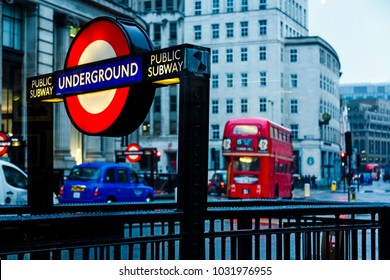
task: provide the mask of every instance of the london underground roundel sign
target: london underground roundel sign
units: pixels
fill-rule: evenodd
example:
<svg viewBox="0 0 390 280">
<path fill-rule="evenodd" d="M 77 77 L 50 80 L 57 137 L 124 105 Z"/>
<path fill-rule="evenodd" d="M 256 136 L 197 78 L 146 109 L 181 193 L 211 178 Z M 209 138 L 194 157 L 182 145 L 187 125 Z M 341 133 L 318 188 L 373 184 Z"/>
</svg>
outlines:
<svg viewBox="0 0 390 280">
<path fill-rule="evenodd" d="M 66 96 L 64 101 L 67 112 L 73 124 L 78 130 L 87 135 L 118 136 L 127 135 L 137 129 L 144 120 L 151 106 L 155 92 L 155 88 L 147 84 L 134 85 L 108 89 L 82 94 Z M 65 63 L 65 69 L 82 65 L 113 58 L 144 53 L 152 51 L 152 45 L 146 33 L 137 25 L 131 22 L 104 17 L 99 17 L 89 22 L 80 30 L 70 46 Z M 97 70 L 93 73 L 77 77 L 77 83 L 82 83 L 89 79 L 101 79 L 108 83 L 121 73 L 122 68 L 113 66 L 104 70 Z M 131 71 L 141 71 L 137 65 L 132 65 Z"/>
<path fill-rule="evenodd" d="M 11 145 L 11 141 L 8 136 L 4 132 L 0 132 L 0 156 L 2 156 L 6 153 L 8 149 Z"/>
<path fill-rule="evenodd" d="M 127 159 L 131 162 L 136 162 L 140 160 L 143 153 L 141 148 L 138 144 L 132 143 L 133 144 L 129 144 L 126 148 L 126 152 L 128 153 L 126 156 Z"/>
</svg>

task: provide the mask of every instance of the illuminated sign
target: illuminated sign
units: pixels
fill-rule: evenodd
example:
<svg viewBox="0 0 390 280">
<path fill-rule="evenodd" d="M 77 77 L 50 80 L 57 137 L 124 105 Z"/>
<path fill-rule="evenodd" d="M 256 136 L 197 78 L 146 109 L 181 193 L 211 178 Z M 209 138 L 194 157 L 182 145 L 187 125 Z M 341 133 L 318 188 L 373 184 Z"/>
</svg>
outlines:
<svg viewBox="0 0 390 280">
<path fill-rule="evenodd" d="M 187 74 L 202 75 L 209 75 L 210 73 L 209 61 L 210 59 L 208 50 L 200 47 L 188 44 L 184 44 L 174 47 L 172 47 L 153 52 L 144 56 L 144 81 L 149 81 L 158 84 L 167 84 L 178 83 L 180 75 Z"/>
<path fill-rule="evenodd" d="M 28 102 L 41 101 L 54 102 L 63 100 L 69 117 L 73 125 L 81 132 L 88 135 L 113 136 L 121 136 L 129 134 L 139 127 L 146 117 L 153 101 L 156 87 L 180 82 L 180 75 L 193 75 L 205 77 L 210 77 L 210 52 L 208 48 L 185 44 L 174 47 L 153 51 L 150 39 L 140 27 L 133 22 L 105 17 L 100 17 L 83 26 L 73 40 L 68 52 L 65 64 L 65 69 L 50 74 L 33 77 L 27 79 Z"/>
<path fill-rule="evenodd" d="M 131 57 L 124 59 L 116 60 L 102 64 L 86 66 L 82 66 L 77 69 L 73 68 L 67 71 L 58 72 L 55 78 L 56 80 L 56 85 L 55 94 L 59 95 L 78 94 L 86 92 L 92 92 L 104 89 L 116 88 L 143 81 L 142 80 L 142 60 L 140 56 L 136 57 Z"/>
<path fill-rule="evenodd" d="M 247 138 L 238 138 L 236 141 L 236 145 L 239 146 L 252 146 L 253 144 L 253 139 Z"/>
<path fill-rule="evenodd" d="M 258 151 L 259 153 L 263 153 L 268 152 L 268 139 L 266 138 L 260 138 L 259 141 L 258 147 Z"/>
<path fill-rule="evenodd" d="M 114 136 L 127 135 L 138 128 L 147 115 L 154 98 L 155 89 L 151 87 L 130 86 L 124 80 L 129 79 L 141 79 L 141 62 L 136 58 L 122 61 L 105 63 L 97 67 L 88 65 L 91 63 L 131 55 L 135 56 L 152 50 L 151 42 L 145 32 L 132 22 L 116 20 L 111 18 L 103 17 L 91 21 L 80 30 L 70 46 L 65 63 L 65 74 L 60 76 L 65 79 L 72 80 L 68 87 L 65 81 L 61 82 L 57 81 L 56 89 L 73 94 L 78 90 L 82 92 L 93 91 L 93 93 L 68 96 L 64 95 L 65 107 L 74 126 L 84 134 Z M 73 68 L 78 66 L 80 70 L 77 74 L 73 72 Z M 78 82 L 77 86 L 73 83 L 73 79 Z M 72 68 L 70 72 L 66 73 L 68 68 Z M 131 38 L 138 38 L 132 41 Z"/>
<path fill-rule="evenodd" d="M 4 132 L 0 132 L 0 156 L 2 156 L 6 153 L 8 149 L 12 144 L 12 143 L 8 136 Z"/>
<path fill-rule="evenodd" d="M 29 78 L 27 80 L 28 96 L 28 100 L 40 100 L 51 99 L 55 97 L 55 92 L 54 85 L 55 75 L 53 74 L 46 74 L 48 75 L 35 76 L 37 77 Z"/>
<path fill-rule="evenodd" d="M 132 162 L 136 162 L 140 160 L 144 152 L 138 144 L 132 143 L 133 144 L 129 144 L 126 148 L 126 152 L 125 150 L 124 154 L 129 161 Z"/>
</svg>

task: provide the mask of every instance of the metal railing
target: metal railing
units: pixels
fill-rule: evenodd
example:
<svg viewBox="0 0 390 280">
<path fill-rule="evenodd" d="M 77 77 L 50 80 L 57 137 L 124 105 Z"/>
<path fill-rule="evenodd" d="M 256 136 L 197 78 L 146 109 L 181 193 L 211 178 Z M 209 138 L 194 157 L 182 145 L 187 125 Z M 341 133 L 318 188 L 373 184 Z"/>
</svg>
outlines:
<svg viewBox="0 0 390 280">
<path fill-rule="evenodd" d="M 208 202 L 204 225 L 204 232 L 199 233 L 204 241 L 205 259 L 217 260 L 232 259 L 297 260 L 348 259 L 390 259 L 390 244 L 388 240 L 390 233 L 390 210 L 388 204 L 366 203 L 346 203 L 303 201 L 286 201 L 276 200 L 254 201 L 244 201 Z M 183 213 L 173 201 L 164 203 L 95 205 L 64 205 L 54 206 L 51 214 L 32 214 L 28 207 L 10 207 L 0 208 L 0 259 L 131 259 L 150 260 L 181 259 L 180 248 L 185 230 L 183 226 Z"/>
</svg>

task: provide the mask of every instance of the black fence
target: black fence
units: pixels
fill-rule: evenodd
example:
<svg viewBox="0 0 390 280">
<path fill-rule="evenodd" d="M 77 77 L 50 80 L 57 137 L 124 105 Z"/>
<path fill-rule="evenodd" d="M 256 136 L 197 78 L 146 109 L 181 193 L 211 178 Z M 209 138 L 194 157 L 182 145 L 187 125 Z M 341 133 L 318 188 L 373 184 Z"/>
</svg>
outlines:
<svg viewBox="0 0 390 280">
<path fill-rule="evenodd" d="M 390 259 L 390 210 L 388 204 L 365 203 L 344 203 L 309 201 L 261 200 L 248 200 L 244 201 L 223 201 L 208 202 L 203 231 L 198 233 L 204 242 L 200 247 L 204 249 L 204 258 L 212 260 L 260 259 L 267 260 L 321 260 L 330 259 L 353 260 L 365 260 Z M 106 259 L 175 260 L 182 259 L 180 247 L 186 232 L 183 212 L 177 208 L 177 203 L 167 201 L 162 203 L 138 204 L 65 205 L 55 205 L 51 214 L 32 214 L 29 207 L 0 207 L 0 259 Z"/>
<path fill-rule="evenodd" d="M 151 178 L 150 172 L 139 172 L 138 175 L 140 181 L 149 186 L 152 186 L 154 190 L 155 194 L 173 194 L 178 185 L 178 175 L 173 173 L 154 173 L 154 176 L 152 181 Z"/>
</svg>

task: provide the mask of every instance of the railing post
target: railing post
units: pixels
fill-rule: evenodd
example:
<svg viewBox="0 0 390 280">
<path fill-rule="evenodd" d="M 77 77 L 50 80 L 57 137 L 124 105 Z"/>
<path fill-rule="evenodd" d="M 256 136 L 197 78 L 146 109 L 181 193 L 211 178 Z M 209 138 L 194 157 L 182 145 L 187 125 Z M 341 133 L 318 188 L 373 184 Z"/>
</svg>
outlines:
<svg viewBox="0 0 390 280">
<path fill-rule="evenodd" d="M 237 256 L 239 260 L 252 260 L 252 235 L 247 235 L 243 236 L 238 237 L 238 248 L 237 252 L 238 256 Z M 248 230 L 248 231 L 252 229 L 252 219 L 250 218 L 241 218 L 243 219 L 238 219 L 237 224 L 237 226 L 238 230 Z"/>
<path fill-rule="evenodd" d="M 379 221 L 381 226 L 379 230 L 379 259 L 382 260 L 390 260 L 390 211 L 390 207 L 389 205 L 385 205 L 379 213 Z"/>
</svg>

